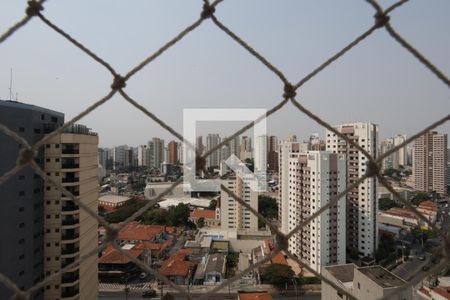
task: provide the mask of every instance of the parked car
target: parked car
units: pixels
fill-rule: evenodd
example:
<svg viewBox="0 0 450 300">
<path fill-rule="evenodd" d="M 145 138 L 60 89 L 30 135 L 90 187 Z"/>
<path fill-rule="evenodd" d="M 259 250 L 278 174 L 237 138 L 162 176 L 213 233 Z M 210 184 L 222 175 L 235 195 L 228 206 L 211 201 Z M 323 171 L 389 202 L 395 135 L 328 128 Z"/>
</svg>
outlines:
<svg viewBox="0 0 450 300">
<path fill-rule="evenodd" d="M 420 255 L 416 258 L 418 258 L 418 260 L 423 261 L 425 260 L 425 256 L 424 255 Z"/>
<path fill-rule="evenodd" d="M 157 294 L 155 290 L 151 289 L 147 290 L 145 290 L 142 292 L 142 296 L 143 298 L 147 298 L 156 297 Z"/>
<path fill-rule="evenodd" d="M 145 279 L 148 275 L 147 273 L 143 272 L 139 275 L 140 280 L 141 279 Z"/>
</svg>

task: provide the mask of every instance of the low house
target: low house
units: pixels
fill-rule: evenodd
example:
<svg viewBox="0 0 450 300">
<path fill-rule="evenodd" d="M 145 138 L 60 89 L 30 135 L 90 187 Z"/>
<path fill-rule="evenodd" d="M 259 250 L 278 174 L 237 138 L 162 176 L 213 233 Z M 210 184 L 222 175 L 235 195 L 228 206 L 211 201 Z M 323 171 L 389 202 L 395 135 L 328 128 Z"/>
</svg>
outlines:
<svg viewBox="0 0 450 300">
<path fill-rule="evenodd" d="M 169 239 L 161 241 L 155 242 L 147 242 L 137 243 L 135 248 L 137 249 L 149 251 L 151 258 L 161 258 L 166 250 L 173 244 L 173 238 L 169 238 Z"/>
<path fill-rule="evenodd" d="M 214 226 L 218 226 L 220 223 L 220 219 L 217 215 L 215 210 L 201 209 L 194 209 L 190 214 L 189 220 L 197 225 L 200 218 L 203 218 L 204 222 L 204 226 L 209 227 Z"/>
<path fill-rule="evenodd" d="M 122 229 L 120 231 L 116 240 L 120 243 L 130 243 L 149 242 L 153 242 L 166 237 L 168 233 L 172 233 L 176 230 L 172 227 L 161 225 L 144 225 L 135 221 L 129 223 Z"/>
<path fill-rule="evenodd" d="M 238 268 L 236 273 L 239 274 L 246 270 L 246 269 L 250 267 L 251 263 L 251 255 L 248 253 L 239 253 L 239 255 Z M 240 277 L 241 281 L 250 281 L 254 279 L 254 272 L 253 270 Z"/>
<path fill-rule="evenodd" d="M 418 294 L 425 299 L 434 300 L 443 300 L 450 299 L 450 287 L 445 287 L 439 286 L 431 288 L 430 287 L 426 287 L 424 286 L 417 291 Z"/>
<path fill-rule="evenodd" d="M 98 276 L 101 281 L 123 281 L 126 276 L 141 272 L 140 271 L 139 267 L 134 264 L 129 258 L 119 251 L 112 246 L 108 246 L 103 252 L 101 256 L 98 261 Z M 126 247 L 125 251 L 129 254 L 136 258 L 144 261 L 143 256 L 144 251 L 136 249 L 127 249 Z"/>
<path fill-rule="evenodd" d="M 194 273 L 194 270 L 196 266 L 196 263 L 188 260 L 188 255 L 192 254 L 193 250 L 191 249 L 180 249 L 169 257 L 163 264 L 159 270 L 160 273 L 176 284 L 181 285 L 185 285 L 190 283 L 190 280 Z"/>
<path fill-rule="evenodd" d="M 438 205 L 434 202 L 430 200 L 426 200 L 426 201 L 421 202 L 417 208 L 417 210 L 423 214 L 430 222 L 435 222 L 437 217 L 438 209 Z"/>
<path fill-rule="evenodd" d="M 129 201 L 131 200 L 131 198 L 126 196 L 116 195 L 110 194 L 112 195 L 104 195 L 99 197 L 98 201 L 98 205 L 103 208 L 106 212 L 112 212 L 123 206 Z"/>
<path fill-rule="evenodd" d="M 220 253 L 210 254 L 207 260 L 204 275 L 204 284 L 214 284 L 219 283 L 225 278 L 226 264 L 226 259 L 224 255 L 225 254 Z"/>
</svg>

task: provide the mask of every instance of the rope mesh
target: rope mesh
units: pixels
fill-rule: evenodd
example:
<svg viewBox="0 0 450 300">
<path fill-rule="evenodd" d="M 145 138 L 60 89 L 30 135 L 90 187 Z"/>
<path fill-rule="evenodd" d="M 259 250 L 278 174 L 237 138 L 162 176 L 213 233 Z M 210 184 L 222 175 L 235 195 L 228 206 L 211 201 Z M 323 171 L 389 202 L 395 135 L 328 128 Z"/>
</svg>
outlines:
<svg viewBox="0 0 450 300">
<path fill-rule="evenodd" d="M 445 116 L 412 136 L 402 143 L 375 159 L 362 147 L 338 131 L 326 121 L 306 108 L 296 100 L 296 91 L 312 78 L 348 52 L 377 30 L 384 28 L 392 38 L 402 46 L 448 87 L 450 87 L 450 79 L 401 36 L 392 26 L 389 14 L 409 0 L 401 0 L 384 10 L 375 0 L 366 0 L 375 10 L 374 23 L 370 28 L 293 85 L 281 71 L 256 50 L 220 21 L 214 14 L 221 0 L 210 3 L 204 0 L 203 9 L 198 13 L 200 17 L 123 76 L 119 75 L 111 65 L 44 16 L 45 0 L 30 0 L 25 10 L 25 16 L 0 36 L 0 45 L 23 27 L 33 18 L 37 18 L 109 71 L 112 76 L 111 88 L 104 97 L 96 101 L 62 126 L 44 137 L 33 145 L 29 145 L 24 139 L 1 123 L 0 131 L 23 146 L 16 164 L 13 168 L 0 176 L 0 186 L 26 166 L 30 166 L 39 176 L 77 204 L 93 218 L 105 227 L 107 233 L 102 245 L 57 272 L 46 277 L 28 290 L 21 291 L 14 282 L 0 272 L 0 284 L 12 291 L 14 299 L 28 299 L 37 291 L 58 276 L 76 266 L 91 256 L 96 255 L 110 245 L 127 257 L 143 270 L 150 273 L 189 299 L 192 299 L 184 286 L 176 285 L 156 270 L 151 268 L 122 249 L 114 241 L 120 229 L 138 217 L 155 204 L 162 200 L 164 196 L 181 183 L 181 179 L 175 182 L 165 191 L 153 199 L 124 222 L 117 226 L 109 224 L 60 184 L 51 179 L 33 160 L 38 149 L 43 146 L 53 137 L 61 133 L 71 125 L 111 99 L 118 92 L 123 98 L 181 141 L 184 141 L 183 136 L 154 114 L 129 96 L 124 90 L 129 79 L 176 44 L 208 19 L 229 37 L 240 45 L 278 77 L 284 85 L 282 100 L 266 113 L 265 118 L 275 113 L 290 102 L 305 115 L 327 129 L 331 131 L 361 152 L 368 159 L 368 167 L 365 175 L 361 177 L 339 194 L 332 197 L 329 202 L 286 235 L 282 233 L 271 223 L 232 191 L 222 185 L 221 189 L 269 226 L 276 238 L 275 250 L 264 259 L 249 267 L 241 273 L 224 281 L 201 297 L 205 299 L 268 261 L 282 250 L 303 268 L 309 271 L 342 293 L 353 299 L 353 295 L 315 271 L 287 250 L 288 239 L 356 187 L 369 177 L 377 178 L 380 184 L 386 188 L 422 221 L 435 230 L 444 240 L 442 251 L 444 260 L 427 272 L 422 272 L 424 277 L 450 263 L 450 242 L 448 237 L 423 215 L 406 199 L 397 193 L 383 178 L 379 167 L 384 159 L 413 141 L 428 131 L 450 120 L 450 115 Z M 224 140 L 215 147 L 201 156 L 197 154 L 197 160 L 202 161 L 232 139 L 252 127 L 264 117 L 248 124 Z M 412 283 L 408 283 L 403 288 L 408 288 Z"/>
</svg>

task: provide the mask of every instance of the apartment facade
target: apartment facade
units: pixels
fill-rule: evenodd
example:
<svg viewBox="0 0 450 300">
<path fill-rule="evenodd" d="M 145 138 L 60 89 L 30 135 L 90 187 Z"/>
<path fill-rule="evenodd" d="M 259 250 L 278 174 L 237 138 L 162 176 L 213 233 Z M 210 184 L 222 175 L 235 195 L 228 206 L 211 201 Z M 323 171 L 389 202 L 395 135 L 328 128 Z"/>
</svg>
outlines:
<svg viewBox="0 0 450 300">
<path fill-rule="evenodd" d="M 265 172 L 267 169 L 267 150 L 268 138 L 266 135 L 262 135 L 257 137 L 255 145 L 254 160 L 254 168 L 255 172 L 260 171 Z"/>
<path fill-rule="evenodd" d="M 217 150 L 210 154 L 206 159 L 206 166 L 207 168 L 214 167 L 218 167 L 221 161 L 221 149 L 217 149 Z M 209 151 L 217 146 L 221 141 L 219 134 L 208 134 L 206 138 L 206 151 Z"/>
<path fill-rule="evenodd" d="M 360 256 L 374 257 L 377 246 L 377 200 L 376 196 L 377 186 L 377 182 L 375 178 L 368 178 L 358 186 L 346 194 L 347 204 L 347 251 L 353 251 L 357 250 Z M 352 184 L 365 174 L 367 166 L 367 158 L 353 146 L 333 133 L 332 131 L 326 130 L 326 150 L 334 153 L 345 154 L 347 162 L 347 186 Z M 335 129 L 365 149 L 372 157 L 377 158 L 378 138 L 378 127 L 376 124 L 359 122 L 334 126 Z"/>
<path fill-rule="evenodd" d="M 293 153 L 289 156 L 288 189 L 291 200 L 289 201 L 288 226 L 290 231 L 307 219 L 330 201 L 332 197 L 343 191 L 346 186 L 346 159 L 344 154 L 339 154 L 323 151 L 306 151 L 308 152 Z M 294 254 L 319 273 L 322 266 L 345 263 L 346 259 L 346 200 L 343 198 L 312 220 L 289 239 L 289 251 Z"/>
<path fill-rule="evenodd" d="M 168 163 L 171 164 L 175 165 L 179 163 L 179 146 L 177 142 L 175 141 L 171 141 L 168 145 Z"/>
<path fill-rule="evenodd" d="M 448 175 L 447 171 L 448 151 L 447 147 L 448 143 L 448 138 L 447 134 L 441 134 L 435 131 L 425 133 L 414 141 L 413 156 L 413 166 L 414 188 L 421 191 L 430 192 L 434 191 L 442 195 L 447 195 L 447 190 Z"/>
<path fill-rule="evenodd" d="M 44 237 L 43 231 L 44 219 L 44 182 L 31 168 L 27 166 L 0 185 L 0 193 L 2 197 L 0 203 L 0 217 L 2 226 L 0 226 L 0 238 L 2 245 L 0 249 L 0 271 L 16 284 L 20 289 L 27 290 L 43 279 Z M 18 102 L 0 100 L 0 122 L 14 132 L 23 138 L 31 145 L 42 139 L 45 135 L 64 123 L 64 114 L 44 108 Z M 0 175 L 12 169 L 15 165 L 22 145 L 0 132 Z M 12 295 L 9 289 L 0 284 L 0 299 L 10 299 Z M 35 162 L 42 167 L 44 162 L 44 154 L 42 149 L 37 152 Z M 43 299 L 43 291 L 39 290 L 33 295 L 34 299 Z M 97 161 L 95 175 L 97 177 Z"/>
<path fill-rule="evenodd" d="M 267 156 L 268 170 L 277 173 L 278 171 L 278 140 L 276 136 L 269 136 L 268 140 L 267 151 Z"/>
<path fill-rule="evenodd" d="M 165 159 L 165 153 L 164 140 L 156 137 L 154 137 L 149 145 L 148 145 L 151 150 L 152 153 L 151 158 L 152 167 L 156 169 L 161 170 L 161 166 Z"/>
<path fill-rule="evenodd" d="M 97 232 L 98 222 L 68 197 L 62 194 L 50 184 L 45 184 L 44 199 L 44 272 L 47 277 L 96 249 L 98 242 Z M 58 182 L 68 190 L 85 205 L 97 214 L 98 191 L 97 162 L 98 136 L 83 125 L 73 125 L 63 133 L 52 138 L 45 146 L 44 156 L 45 160 L 44 171 L 54 180 Z M 44 299 L 97 299 L 98 282 L 97 277 L 97 271 L 98 255 L 92 255 L 81 263 L 59 276 L 44 287 Z"/>
<path fill-rule="evenodd" d="M 244 229 L 253 230 L 258 230 L 258 218 L 238 202 L 232 197 L 222 190 L 220 201 L 221 225 L 223 229 L 235 229 L 240 230 Z M 258 192 L 252 190 L 249 183 L 237 176 L 236 177 L 232 177 L 226 180 L 222 180 L 222 184 L 224 185 L 256 210 L 258 210 Z"/>
</svg>

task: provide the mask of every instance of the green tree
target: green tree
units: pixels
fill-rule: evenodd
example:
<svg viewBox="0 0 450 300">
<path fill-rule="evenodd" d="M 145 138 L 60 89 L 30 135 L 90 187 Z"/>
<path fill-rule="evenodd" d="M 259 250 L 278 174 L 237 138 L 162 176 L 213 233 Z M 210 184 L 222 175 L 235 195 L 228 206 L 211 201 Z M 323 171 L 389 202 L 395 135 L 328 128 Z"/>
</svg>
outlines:
<svg viewBox="0 0 450 300">
<path fill-rule="evenodd" d="M 110 223 L 118 223 L 123 221 L 129 217 L 138 210 L 146 204 L 143 202 L 139 202 L 133 199 L 129 201 L 124 205 L 115 211 L 106 215 L 106 221 Z"/>
<path fill-rule="evenodd" d="M 212 199 L 210 203 L 208 209 L 213 210 L 215 210 L 217 205 L 217 200 Z"/>
<path fill-rule="evenodd" d="M 272 284 L 280 288 L 284 286 L 286 282 L 290 282 L 292 278 L 293 278 L 295 274 L 291 267 L 288 265 L 276 264 L 272 264 L 264 271 L 263 278 L 264 281 L 270 284 Z"/>
<path fill-rule="evenodd" d="M 380 198 L 379 201 L 379 210 L 383 210 L 381 211 L 387 210 L 394 207 L 400 207 L 396 202 L 388 198 Z"/>
<path fill-rule="evenodd" d="M 202 217 L 198 219 L 197 223 L 197 227 L 200 228 L 204 227 L 205 225 L 205 219 Z"/>
<path fill-rule="evenodd" d="M 167 219 L 168 223 L 167 225 L 174 226 L 188 226 L 188 220 L 190 212 L 189 207 L 188 205 L 181 203 L 180 203 L 175 207 L 173 206 L 169 208 Z"/>
<path fill-rule="evenodd" d="M 259 195 L 258 200 L 258 210 L 262 215 L 268 219 L 278 219 L 278 205 L 276 199 L 267 195 Z M 264 222 L 260 220 L 258 220 L 258 227 L 260 228 L 265 226 Z"/>
<path fill-rule="evenodd" d="M 167 223 L 168 211 L 165 209 L 161 208 L 158 208 L 150 210 L 143 214 L 142 219 L 145 224 L 156 225 L 166 225 Z"/>
<path fill-rule="evenodd" d="M 388 234 L 382 234 L 381 236 L 380 234 L 379 246 L 377 251 L 375 255 L 377 262 L 383 266 L 389 265 L 389 264 L 395 260 L 397 256 L 396 245 L 395 239 L 394 239 L 392 235 Z"/>
<path fill-rule="evenodd" d="M 229 253 L 228 253 L 226 258 L 227 276 L 230 277 L 235 275 L 235 270 L 238 264 L 239 258 L 239 253 L 235 252 L 231 252 Z"/>
<path fill-rule="evenodd" d="M 417 192 L 413 197 L 412 195 L 411 202 L 412 204 L 417 205 L 421 202 L 425 200 L 427 200 L 431 198 L 429 194 L 425 192 Z"/>
</svg>

